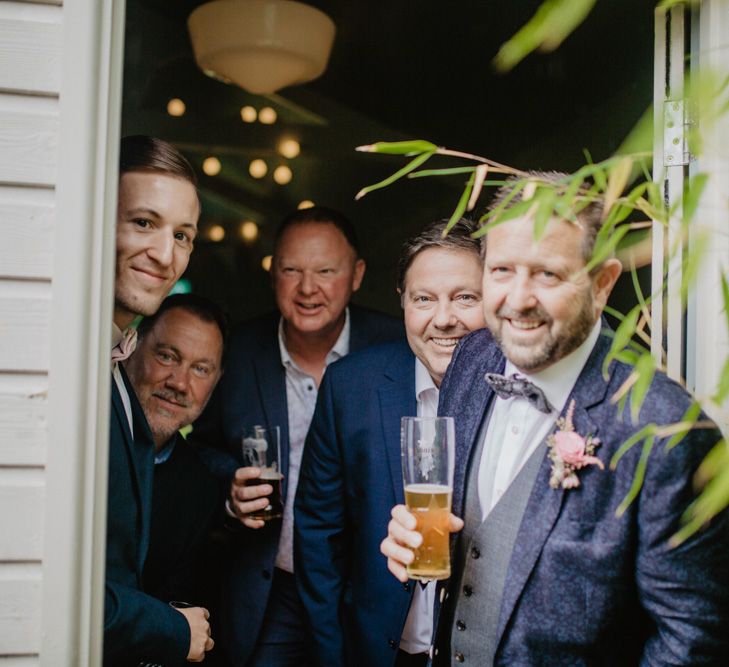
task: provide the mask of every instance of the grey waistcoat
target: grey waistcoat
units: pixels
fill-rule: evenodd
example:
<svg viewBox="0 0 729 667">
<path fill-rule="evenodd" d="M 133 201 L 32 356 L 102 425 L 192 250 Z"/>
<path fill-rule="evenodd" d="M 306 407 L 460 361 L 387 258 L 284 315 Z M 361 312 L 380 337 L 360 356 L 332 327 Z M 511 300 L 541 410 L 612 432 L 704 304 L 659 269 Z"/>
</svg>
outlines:
<svg viewBox="0 0 729 667">
<path fill-rule="evenodd" d="M 458 595 L 451 632 L 451 664 L 457 665 L 462 663 L 482 667 L 491 666 L 497 649 L 496 638 L 503 590 L 513 547 L 532 488 L 546 453 L 546 442 L 541 442 L 482 523 L 478 489 L 478 474 L 482 456 L 492 456 L 493 452 L 483 452 L 486 431 L 489 419 L 485 419 L 478 437 L 479 445 L 473 453 L 467 481 L 464 518 L 465 526 L 455 555 L 457 571 L 461 573 L 460 584 L 456 590 Z"/>
</svg>

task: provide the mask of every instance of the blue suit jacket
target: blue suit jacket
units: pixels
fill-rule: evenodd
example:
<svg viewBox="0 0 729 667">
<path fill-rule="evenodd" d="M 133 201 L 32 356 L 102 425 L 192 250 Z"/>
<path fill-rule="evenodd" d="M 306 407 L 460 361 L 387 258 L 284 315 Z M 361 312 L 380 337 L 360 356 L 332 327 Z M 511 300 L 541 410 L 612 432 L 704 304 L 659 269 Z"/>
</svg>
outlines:
<svg viewBox="0 0 729 667">
<path fill-rule="evenodd" d="M 393 664 L 412 596 L 412 584 L 401 585 L 389 572 L 378 548 L 386 533 L 392 506 L 404 502 L 400 448 L 400 417 L 416 414 L 414 355 L 405 341 L 374 347 L 347 357 L 330 366 L 324 376 L 304 454 L 295 504 L 295 563 L 297 585 L 312 626 L 319 666 L 356 665 L 386 667 Z"/>
<path fill-rule="evenodd" d="M 204 413 L 194 425 L 191 440 L 199 446 L 199 453 L 214 473 L 228 481 L 241 464 L 241 437 L 244 431 L 255 425 L 280 426 L 283 482 L 282 497 L 286 497 L 289 451 L 288 413 L 286 395 L 285 370 L 281 362 L 278 340 L 279 313 L 273 313 L 256 320 L 239 325 L 232 334 L 224 373 Z M 240 527 L 235 536 L 228 566 L 223 575 L 222 600 L 218 616 L 220 640 L 235 665 L 243 665 L 252 653 L 261 627 L 270 590 L 281 525 L 281 521 L 272 521 L 258 531 Z M 385 315 L 350 305 L 350 353 L 374 344 L 402 337 L 404 333 L 401 321 Z"/>
<path fill-rule="evenodd" d="M 117 383 L 112 378 L 112 406 L 110 418 L 108 499 L 104 634 L 104 665 L 134 665 L 143 660 L 173 665 L 184 663 L 189 650 L 190 633 L 187 621 L 180 613 L 142 591 L 142 573 L 149 543 L 152 492 L 154 444 L 147 422 L 133 390 L 122 370 L 131 403 L 135 436 L 133 440 Z"/>
<path fill-rule="evenodd" d="M 579 470 L 580 488 L 568 490 L 549 488 L 551 462 L 546 455 L 532 490 L 511 556 L 501 605 L 495 665 L 727 665 L 729 633 L 729 514 L 725 512 L 678 548 L 670 548 L 669 539 L 681 525 L 681 516 L 694 496 L 692 476 L 701 460 L 722 435 L 714 428 L 692 430 L 681 444 L 667 453 L 664 440 L 657 440 L 650 454 L 642 490 L 620 519 L 614 513 L 630 488 L 641 454 L 641 444 L 628 452 L 613 472 L 608 469 L 609 461 L 624 440 L 648 423 L 666 424 L 680 421 L 692 400 L 685 390 L 662 374 L 657 374 L 644 401 L 638 422 L 632 424 L 628 410 L 621 416 L 610 398 L 631 373 L 631 366 L 612 362 L 607 381 L 600 371 L 612 339 L 601 335 L 570 396 L 576 404 L 573 420 L 576 433 L 597 435 L 601 442 L 595 453 L 607 466 L 603 472 L 595 465 Z M 457 442 L 453 513 L 461 515 L 464 505 L 464 482 L 472 448 L 493 392 L 482 379 L 486 371 L 502 372 L 505 361 L 488 331 L 484 330 L 465 338 L 457 350 L 441 389 L 439 413 L 456 417 Z M 438 659 L 450 665 L 448 642 L 451 616 L 444 612 L 438 630 Z M 454 602 L 459 593 L 457 575 L 448 582 L 448 602 Z"/>
</svg>

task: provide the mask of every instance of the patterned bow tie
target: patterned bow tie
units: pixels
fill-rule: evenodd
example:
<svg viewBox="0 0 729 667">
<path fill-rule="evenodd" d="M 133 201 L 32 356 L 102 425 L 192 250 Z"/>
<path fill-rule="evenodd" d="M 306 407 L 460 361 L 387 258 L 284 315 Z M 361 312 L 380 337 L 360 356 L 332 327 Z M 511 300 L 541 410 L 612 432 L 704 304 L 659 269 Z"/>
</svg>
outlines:
<svg viewBox="0 0 729 667">
<path fill-rule="evenodd" d="M 553 408 L 540 388 L 525 378 L 516 374 L 507 377 L 493 373 L 487 373 L 484 379 L 492 388 L 499 398 L 505 399 L 515 397 L 522 397 L 529 401 L 533 407 L 543 413 L 548 414 L 552 412 Z"/>
<path fill-rule="evenodd" d="M 137 340 L 137 330 L 133 328 L 129 328 L 125 330 L 119 343 L 112 348 L 111 359 L 113 363 L 117 363 L 126 359 L 132 354 L 136 346 Z"/>
</svg>

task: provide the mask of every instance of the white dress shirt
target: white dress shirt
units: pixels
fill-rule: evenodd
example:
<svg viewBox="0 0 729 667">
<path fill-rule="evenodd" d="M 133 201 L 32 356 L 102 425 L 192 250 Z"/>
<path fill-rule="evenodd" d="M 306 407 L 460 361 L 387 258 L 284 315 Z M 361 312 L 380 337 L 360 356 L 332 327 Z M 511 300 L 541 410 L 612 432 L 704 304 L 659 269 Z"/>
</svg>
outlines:
<svg viewBox="0 0 729 667">
<path fill-rule="evenodd" d="M 112 364 L 112 375 L 119 391 L 128 421 L 132 437 L 134 437 L 132 411 L 130 398 L 125 384 L 121 375 L 118 361 Z M 119 344 L 123 337 L 123 333 L 119 327 L 114 323 L 112 323 L 112 349 Z"/>
<path fill-rule="evenodd" d="M 294 572 L 293 555 L 293 508 L 305 440 L 315 409 L 318 391 L 315 379 L 300 369 L 287 350 L 283 322 L 283 318 L 279 321 L 278 337 L 281 360 L 285 369 L 286 381 L 286 393 L 288 414 L 289 454 L 286 496 L 280 536 L 275 566 L 290 573 Z M 344 326 L 337 340 L 324 361 L 326 366 L 349 353 L 350 327 L 349 309 L 346 309 Z"/>
<path fill-rule="evenodd" d="M 598 320 L 586 340 L 570 354 L 544 370 L 531 374 L 523 373 L 507 360 L 504 376 L 517 373 L 541 388 L 553 409 L 551 413 L 545 414 L 536 409 L 525 397 L 504 398 L 495 397 L 482 451 L 478 474 L 478 488 L 482 519 L 486 517 L 518 474 L 524 464 L 547 435 L 564 408 L 567 400 L 599 336 L 602 324 Z"/>
<path fill-rule="evenodd" d="M 415 588 L 408 614 L 400 642 L 399 648 L 408 653 L 413 654 L 428 652 L 431 646 L 433 629 L 433 608 L 435 597 L 436 581 L 430 581 L 424 588 L 419 582 L 413 581 Z M 415 363 L 415 385 L 418 417 L 437 417 L 439 390 L 435 385 L 428 371 L 422 362 L 416 358 Z"/>
</svg>

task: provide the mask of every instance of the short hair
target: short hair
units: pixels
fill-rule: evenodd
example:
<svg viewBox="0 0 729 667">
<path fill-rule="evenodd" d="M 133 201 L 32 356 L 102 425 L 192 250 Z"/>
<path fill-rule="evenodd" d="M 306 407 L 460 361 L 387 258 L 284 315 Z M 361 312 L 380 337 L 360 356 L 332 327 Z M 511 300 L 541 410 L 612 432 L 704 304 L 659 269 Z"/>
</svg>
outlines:
<svg viewBox="0 0 729 667">
<path fill-rule="evenodd" d="M 480 241 L 472 236 L 479 229 L 476 222 L 462 217 L 446 234 L 445 230 L 450 220 L 444 219 L 429 223 L 422 231 L 406 240 L 401 248 L 398 260 L 396 282 L 398 290 L 404 292 L 406 275 L 416 256 L 425 250 L 433 247 L 455 250 L 466 250 L 480 256 Z"/>
<path fill-rule="evenodd" d="M 188 293 L 189 294 L 174 294 L 167 297 L 161 304 L 158 310 L 152 315 L 142 318 L 137 327 L 138 334 L 141 339 L 149 332 L 164 313 L 174 309 L 181 309 L 197 317 L 204 322 L 214 323 L 218 328 L 222 337 L 221 369 L 225 363 L 229 333 L 229 324 L 228 317 L 223 309 L 213 301 L 202 296 Z"/>
<path fill-rule="evenodd" d="M 343 213 L 321 205 L 294 211 L 290 213 L 282 220 L 277 229 L 274 238 L 274 255 L 276 255 L 281 240 L 286 231 L 296 225 L 315 223 L 332 224 L 342 233 L 348 243 L 354 251 L 356 257 L 360 258 L 360 247 L 355 228 L 352 222 Z"/>
<path fill-rule="evenodd" d="M 586 265 L 591 260 L 596 238 L 603 224 L 603 206 L 602 201 L 591 197 L 583 199 L 580 207 L 575 211 L 575 215 L 583 230 L 582 254 Z M 517 184 L 525 178 L 544 183 L 549 186 L 558 186 L 568 187 L 571 175 L 563 172 L 530 170 L 520 177 L 514 176 L 507 178 L 504 184 L 497 190 L 486 211 L 492 211 L 501 205 Z M 517 195 L 506 206 L 504 210 L 507 211 L 523 199 Z M 588 183 L 581 183 L 578 193 L 586 194 L 589 188 Z M 486 235 L 482 242 L 482 255 L 486 250 Z"/>
<path fill-rule="evenodd" d="M 120 143 L 119 166 L 119 177 L 128 172 L 159 172 L 180 178 L 189 182 L 196 188 L 198 183 L 197 175 L 189 162 L 172 144 L 157 138 L 145 135 L 131 135 L 122 138 Z"/>
</svg>

